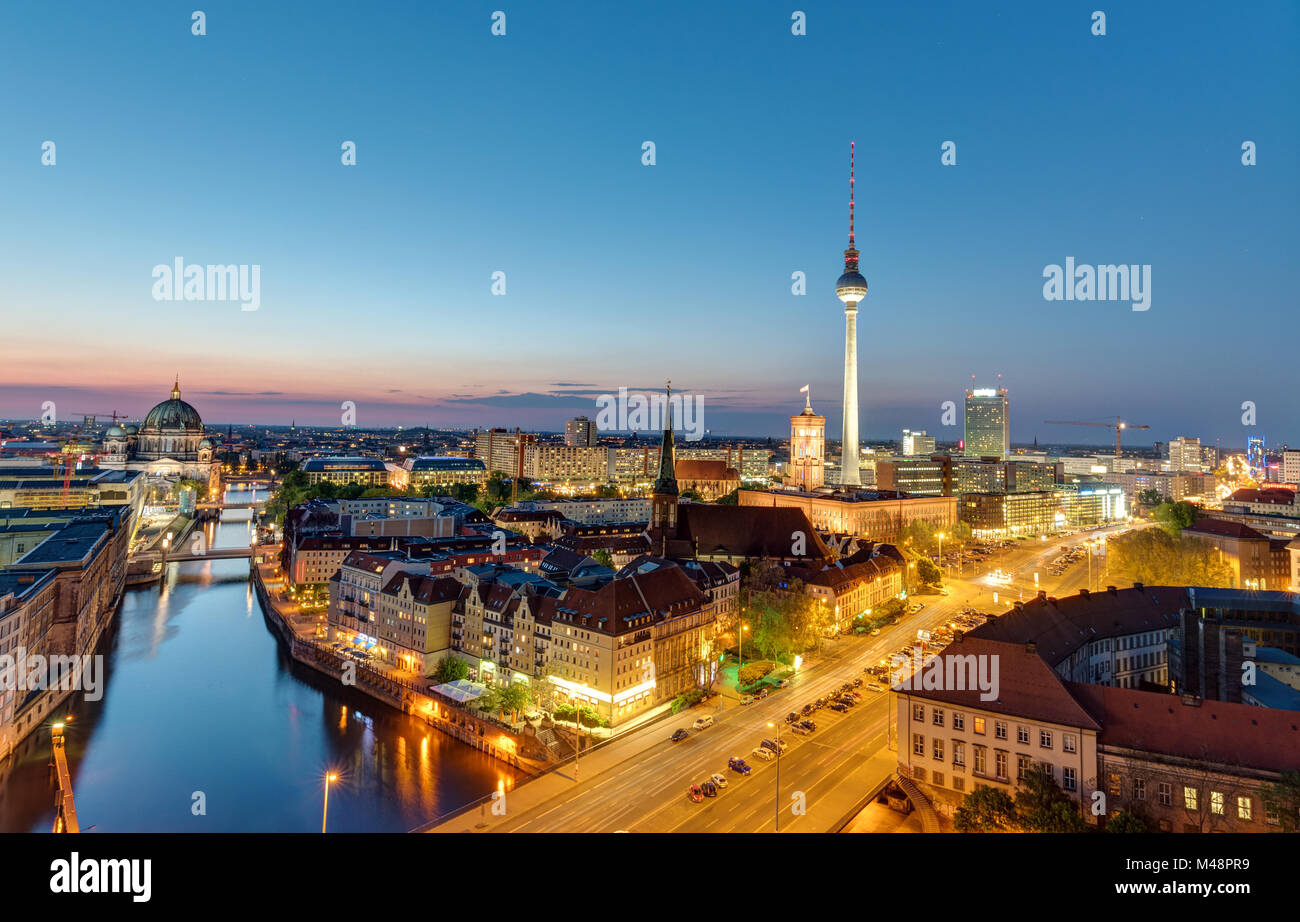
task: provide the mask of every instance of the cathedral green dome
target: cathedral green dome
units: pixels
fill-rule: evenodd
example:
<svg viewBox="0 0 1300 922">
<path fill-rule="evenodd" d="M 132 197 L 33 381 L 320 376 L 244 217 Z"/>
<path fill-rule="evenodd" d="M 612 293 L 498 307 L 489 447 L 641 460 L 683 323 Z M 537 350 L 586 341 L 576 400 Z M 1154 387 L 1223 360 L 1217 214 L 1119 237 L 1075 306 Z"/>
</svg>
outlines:
<svg viewBox="0 0 1300 922">
<path fill-rule="evenodd" d="M 200 415 L 191 405 L 180 399 L 178 381 L 171 391 L 171 399 L 158 404 L 146 416 L 142 428 L 146 430 L 161 430 L 184 431 L 202 430 L 203 426 Z"/>
</svg>

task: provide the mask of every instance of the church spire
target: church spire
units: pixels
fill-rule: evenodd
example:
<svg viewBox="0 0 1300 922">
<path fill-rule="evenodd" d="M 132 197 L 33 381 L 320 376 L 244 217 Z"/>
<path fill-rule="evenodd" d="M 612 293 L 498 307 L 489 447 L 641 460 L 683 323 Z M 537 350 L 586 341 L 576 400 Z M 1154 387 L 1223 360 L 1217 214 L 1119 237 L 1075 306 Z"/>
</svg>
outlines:
<svg viewBox="0 0 1300 922">
<path fill-rule="evenodd" d="M 172 400 L 179 400 L 180 398 L 179 380 L 177 374 L 170 396 Z"/>
<path fill-rule="evenodd" d="M 673 432 L 671 409 L 671 381 L 667 381 L 666 390 L 666 419 L 657 478 L 652 493 L 675 496 L 679 494 L 678 486 L 675 476 L 675 444 Z"/>
</svg>

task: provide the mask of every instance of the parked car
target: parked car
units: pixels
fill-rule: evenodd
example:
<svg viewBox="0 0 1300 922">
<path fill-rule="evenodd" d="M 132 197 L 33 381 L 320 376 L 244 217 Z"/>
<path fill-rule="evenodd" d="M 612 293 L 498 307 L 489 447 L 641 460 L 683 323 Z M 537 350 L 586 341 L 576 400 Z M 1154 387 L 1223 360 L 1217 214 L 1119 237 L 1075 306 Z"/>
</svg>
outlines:
<svg viewBox="0 0 1300 922">
<path fill-rule="evenodd" d="M 751 773 L 752 769 L 741 757 L 730 757 L 728 761 L 728 768 L 742 775 L 747 775 Z"/>
<path fill-rule="evenodd" d="M 695 784 L 691 784 L 687 794 L 691 800 L 696 803 L 702 802 L 704 798 L 703 792 L 700 786 Z"/>
<path fill-rule="evenodd" d="M 832 710 L 841 713 L 846 713 L 850 709 L 846 705 L 836 702 L 828 707 Z"/>
<path fill-rule="evenodd" d="M 791 732 L 801 735 L 808 735 L 811 731 L 806 728 L 801 721 L 791 725 Z"/>
<path fill-rule="evenodd" d="M 801 709 L 801 713 L 805 716 L 811 715 L 816 709 L 813 705 L 807 704 Z"/>
<path fill-rule="evenodd" d="M 712 726 L 714 722 L 712 715 L 707 715 L 699 718 L 693 723 L 693 728 L 698 731 Z"/>
<path fill-rule="evenodd" d="M 755 700 L 753 696 L 749 695 L 745 695 L 740 698 L 740 705 L 747 705 L 751 704 Z"/>
<path fill-rule="evenodd" d="M 798 720 L 800 715 L 796 712 L 792 711 L 786 715 L 785 719 L 787 723 L 793 723 Z"/>
<path fill-rule="evenodd" d="M 760 746 L 754 748 L 750 754 L 757 758 L 766 761 L 770 761 L 776 758 L 775 752 L 764 747 Z"/>
<path fill-rule="evenodd" d="M 859 677 L 854 677 L 852 684 L 855 688 L 862 686 L 863 680 Z"/>
<path fill-rule="evenodd" d="M 788 744 L 783 740 L 764 739 L 760 745 L 774 752 L 782 753 L 788 748 Z"/>
<path fill-rule="evenodd" d="M 781 678 L 776 684 L 776 688 L 785 688 L 790 685 L 790 681 L 786 678 Z"/>
<path fill-rule="evenodd" d="M 881 633 L 881 629 L 880 628 L 876 628 L 871 631 L 871 636 L 876 636 L 880 634 Z"/>
<path fill-rule="evenodd" d="M 689 737 L 689 733 L 685 728 L 680 728 L 673 733 L 669 739 L 673 742 L 679 742 Z"/>
<path fill-rule="evenodd" d="M 756 697 L 760 700 L 766 699 L 769 694 L 769 690 L 766 688 L 762 688 L 758 693 Z"/>
<path fill-rule="evenodd" d="M 709 780 L 713 782 L 719 789 L 724 788 L 728 786 L 728 782 L 725 776 L 720 773 L 715 773 L 711 775 Z"/>
<path fill-rule="evenodd" d="M 718 787 L 711 781 L 706 781 L 701 784 L 701 790 L 705 797 L 716 797 L 718 794 Z"/>
<path fill-rule="evenodd" d="M 815 722 L 811 720 L 804 720 L 798 725 L 807 731 L 812 732 L 816 730 L 817 726 Z"/>
</svg>

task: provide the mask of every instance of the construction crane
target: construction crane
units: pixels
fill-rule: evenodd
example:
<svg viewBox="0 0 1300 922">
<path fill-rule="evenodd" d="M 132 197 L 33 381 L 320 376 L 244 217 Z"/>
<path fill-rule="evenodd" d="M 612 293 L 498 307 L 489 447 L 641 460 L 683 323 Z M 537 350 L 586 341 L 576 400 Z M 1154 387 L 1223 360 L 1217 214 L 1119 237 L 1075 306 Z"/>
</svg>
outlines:
<svg viewBox="0 0 1300 922">
<path fill-rule="evenodd" d="M 1115 430 L 1115 456 L 1118 470 L 1118 463 L 1122 455 L 1122 432 L 1127 429 L 1140 429 L 1145 430 L 1151 427 L 1147 425 L 1137 425 L 1128 423 L 1116 415 L 1114 423 L 1108 422 L 1082 421 L 1045 421 L 1045 424 L 1052 424 L 1086 426 L 1110 428 Z"/>
</svg>

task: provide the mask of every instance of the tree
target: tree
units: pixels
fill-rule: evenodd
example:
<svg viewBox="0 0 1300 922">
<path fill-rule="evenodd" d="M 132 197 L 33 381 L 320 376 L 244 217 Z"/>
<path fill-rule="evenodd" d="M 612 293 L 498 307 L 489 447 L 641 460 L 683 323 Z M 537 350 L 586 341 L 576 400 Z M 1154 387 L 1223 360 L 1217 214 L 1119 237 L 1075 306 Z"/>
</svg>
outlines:
<svg viewBox="0 0 1300 922">
<path fill-rule="evenodd" d="M 1151 831 L 1148 822 L 1139 815 L 1124 808 L 1106 820 L 1105 829 L 1106 833 L 1145 833 Z"/>
<path fill-rule="evenodd" d="M 958 832 L 993 832 L 1006 830 L 1015 827 L 1016 815 L 1015 803 L 1005 791 L 985 785 L 976 785 L 975 789 L 966 795 L 954 816 L 954 826 Z"/>
<path fill-rule="evenodd" d="M 1161 493 L 1155 488 L 1148 488 L 1139 492 L 1138 497 L 1139 504 L 1150 507 L 1156 507 L 1166 501 Z"/>
<path fill-rule="evenodd" d="M 1264 785 L 1261 789 L 1261 798 L 1267 810 L 1277 814 L 1280 828 L 1285 832 L 1296 832 L 1300 827 L 1300 770 L 1286 770 L 1281 772 L 1280 781 Z"/>
<path fill-rule="evenodd" d="M 688 489 L 681 491 L 679 499 L 688 500 L 696 502 L 703 502 L 703 496 L 699 491 L 692 489 Z"/>
<path fill-rule="evenodd" d="M 614 562 L 611 554 L 607 548 L 599 548 L 592 553 L 591 557 L 600 565 L 614 569 Z"/>
<path fill-rule="evenodd" d="M 1179 537 L 1184 529 L 1191 526 L 1201 515 L 1201 507 L 1186 501 L 1177 502 L 1163 502 L 1152 510 L 1151 518 L 1172 537 Z"/>
<path fill-rule="evenodd" d="M 1221 559 L 1217 550 L 1210 545 L 1191 538 L 1176 537 L 1159 528 L 1141 528 L 1110 538 L 1106 545 L 1109 574 L 1118 581 L 1142 583 L 1148 585 L 1173 585 L 1229 588 L 1232 583 L 1232 571 Z"/>
<path fill-rule="evenodd" d="M 518 712 L 527 708 L 533 701 L 533 694 L 531 689 L 528 685 L 521 682 L 515 682 L 500 689 L 496 699 L 496 704 L 501 712 L 508 711 L 512 712 L 512 722 L 518 722 Z"/>
<path fill-rule="evenodd" d="M 716 502 L 717 505 L 738 505 L 739 502 L 738 497 L 739 489 L 733 490 L 717 499 Z"/>
<path fill-rule="evenodd" d="M 1026 772 L 1015 798 L 1016 821 L 1021 828 L 1033 832 L 1083 832 L 1086 827 L 1077 804 L 1065 795 L 1043 765 L 1036 764 Z"/>
<path fill-rule="evenodd" d="M 433 676 L 438 684 L 453 682 L 467 678 L 469 674 L 469 665 L 458 658 L 446 655 L 437 663 Z"/>
<path fill-rule="evenodd" d="M 936 586 L 942 582 L 942 573 L 938 566 L 934 564 L 931 560 L 925 557 L 921 557 L 916 561 L 918 578 L 923 585 Z"/>
</svg>

